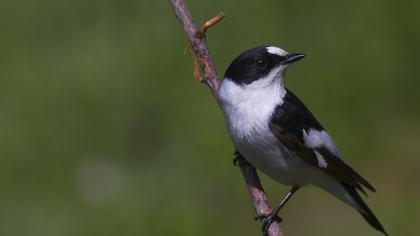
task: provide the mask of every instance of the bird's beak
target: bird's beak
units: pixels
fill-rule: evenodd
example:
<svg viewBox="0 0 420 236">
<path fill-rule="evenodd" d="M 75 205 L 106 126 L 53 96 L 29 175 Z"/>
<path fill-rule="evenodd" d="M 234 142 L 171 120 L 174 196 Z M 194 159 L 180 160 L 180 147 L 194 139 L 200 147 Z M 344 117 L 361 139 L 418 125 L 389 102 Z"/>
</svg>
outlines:
<svg viewBox="0 0 420 236">
<path fill-rule="evenodd" d="M 290 64 L 304 58 L 305 56 L 304 54 L 300 53 L 290 53 L 286 55 L 286 58 L 288 58 L 280 63 L 283 65 L 285 65 Z"/>
</svg>

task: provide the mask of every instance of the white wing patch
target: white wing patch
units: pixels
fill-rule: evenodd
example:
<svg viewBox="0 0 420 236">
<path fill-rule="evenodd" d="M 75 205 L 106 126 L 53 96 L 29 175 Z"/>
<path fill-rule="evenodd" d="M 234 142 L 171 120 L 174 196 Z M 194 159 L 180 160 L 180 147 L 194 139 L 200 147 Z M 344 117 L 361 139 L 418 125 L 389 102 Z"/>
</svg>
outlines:
<svg viewBox="0 0 420 236">
<path fill-rule="evenodd" d="M 309 129 L 309 131 L 303 130 L 303 133 L 304 145 L 309 148 L 315 149 L 323 147 L 327 148 L 331 153 L 338 157 L 341 157 L 340 153 L 329 134 L 324 130 L 321 130 Z"/>
<path fill-rule="evenodd" d="M 322 168 L 326 168 L 328 165 L 328 164 L 324 158 L 318 151 L 314 151 L 315 154 L 317 158 L 318 164 L 318 166 Z"/>
<path fill-rule="evenodd" d="M 287 52 L 280 48 L 272 46 L 268 46 L 270 47 L 266 47 L 267 52 L 271 54 L 282 56 L 288 55 L 287 54 Z"/>
</svg>

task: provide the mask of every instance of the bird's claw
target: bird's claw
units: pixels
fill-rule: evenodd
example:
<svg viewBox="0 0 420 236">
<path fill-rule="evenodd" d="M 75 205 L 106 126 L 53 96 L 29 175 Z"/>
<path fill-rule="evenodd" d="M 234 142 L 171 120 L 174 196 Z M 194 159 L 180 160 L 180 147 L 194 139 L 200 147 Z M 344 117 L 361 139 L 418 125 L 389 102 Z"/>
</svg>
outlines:
<svg viewBox="0 0 420 236">
<path fill-rule="evenodd" d="M 239 157 L 235 157 L 234 159 L 233 157 L 233 164 L 234 166 L 238 166 L 239 159 L 237 158 Z"/>
<path fill-rule="evenodd" d="M 234 152 L 233 164 L 234 166 L 238 166 L 239 162 L 239 158 L 241 158 L 241 154 L 237 151 Z"/>
<path fill-rule="evenodd" d="M 277 221 L 277 222 L 281 222 L 282 220 L 277 214 L 277 212 L 273 212 L 269 214 L 264 214 L 258 215 L 253 219 L 262 221 L 262 225 L 261 229 L 263 233 L 263 236 L 267 236 L 268 235 L 268 231 L 270 227 L 271 224 Z"/>
</svg>

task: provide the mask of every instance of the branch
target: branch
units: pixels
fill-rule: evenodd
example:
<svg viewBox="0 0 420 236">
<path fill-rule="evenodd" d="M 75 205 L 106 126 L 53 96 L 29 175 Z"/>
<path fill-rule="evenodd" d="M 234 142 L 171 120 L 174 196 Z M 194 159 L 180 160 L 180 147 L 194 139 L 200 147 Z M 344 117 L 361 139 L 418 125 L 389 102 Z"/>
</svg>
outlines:
<svg viewBox="0 0 420 236">
<path fill-rule="evenodd" d="M 224 13 L 220 13 L 206 22 L 198 28 L 193 21 L 190 13 L 183 0 L 170 0 L 170 3 L 176 16 L 181 23 L 187 35 L 191 52 L 193 56 L 194 76 L 200 81 L 206 84 L 209 88 L 216 101 L 220 105 L 218 95 L 218 91 L 220 83 L 215 67 L 209 52 L 205 35 L 207 29 L 214 25 L 224 17 Z M 265 215 L 271 212 L 266 195 L 261 184 L 255 168 L 239 155 L 238 158 L 238 162 L 253 205 L 258 216 L 259 215 Z M 271 224 L 268 232 L 269 236 L 283 236 L 282 232 L 278 224 Z"/>
</svg>

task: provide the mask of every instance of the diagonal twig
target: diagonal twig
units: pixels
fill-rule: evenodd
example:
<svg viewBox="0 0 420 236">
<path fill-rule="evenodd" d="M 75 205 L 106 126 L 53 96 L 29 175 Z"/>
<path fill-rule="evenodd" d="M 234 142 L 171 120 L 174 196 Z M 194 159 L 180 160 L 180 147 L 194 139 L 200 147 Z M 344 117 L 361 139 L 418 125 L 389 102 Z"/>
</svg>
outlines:
<svg viewBox="0 0 420 236">
<path fill-rule="evenodd" d="M 176 16 L 181 23 L 187 35 L 191 52 L 193 56 L 193 71 L 194 77 L 208 86 L 217 103 L 219 104 L 218 91 L 220 83 L 214 64 L 209 52 L 205 35 L 208 28 L 214 25 L 224 17 L 224 13 L 220 13 L 203 24 L 199 28 L 193 21 L 191 15 L 183 0 L 170 0 L 170 3 Z M 261 184 L 255 168 L 239 155 L 238 161 L 246 186 L 250 195 L 251 201 L 256 211 L 257 215 L 266 215 L 271 212 L 266 195 Z M 283 236 L 282 232 L 278 224 L 271 224 L 268 232 L 269 236 Z"/>
</svg>

